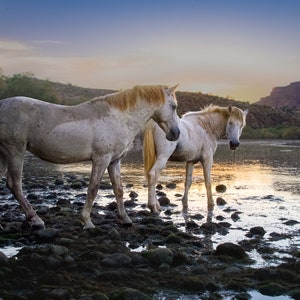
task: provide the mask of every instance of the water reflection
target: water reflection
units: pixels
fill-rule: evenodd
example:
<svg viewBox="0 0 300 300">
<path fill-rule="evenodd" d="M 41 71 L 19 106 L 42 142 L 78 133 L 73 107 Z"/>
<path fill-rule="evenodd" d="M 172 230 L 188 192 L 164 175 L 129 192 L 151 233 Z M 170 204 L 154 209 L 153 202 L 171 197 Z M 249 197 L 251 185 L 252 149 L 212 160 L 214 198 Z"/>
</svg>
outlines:
<svg viewBox="0 0 300 300">
<path fill-rule="evenodd" d="M 200 165 L 195 167 L 192 186 L 189 195 L 189 209 L 188 214 L 183 214 L 181 210 L 181 195 L 184 189 L 185 168 L 183 163 L 170 162 L 162 172 L 159 181 L 164 187 L 164 191 L 172 203 L 171 207 L 164 208 L 161 214 L 162 218 L 175 222 L 181 230 L 186 231 L 186 224 L 192 215 L 193 221 L 200 225 L 210 220 L 217 223 L 221 219 L 231 224 L 230 230 L 226 234 L 218 233 L 208 236 L 199 234 L 200 238 L 210 239 L 210 247 L 214 248 L 217 244 L 228 241 L 237 242 L 244 240 L 246 232 L 252 227 L 260 225 L 266 230 L 265 238 L 269 239 L 276 250 L 275 258 L 281 256 L 280 251 L 287 248 L 300 247 L 300 223 L 290 226 L 283 223 L 287 220 L 299 220 L 300 201 L 300 141 L 242 141 L 240 147 L 234 152 L 230 151 L 226 142 L 219 145 L 215 157 L 212 172 L 213 198 L 221 197 L 228 203 L 224 206 L 217 206 L 211 216 L 207 215 L 207 205 L 203 174 Z M 88 178 L 91 170 L 91 164 L 87 163 L 63 165 L 58 165 L 46 163 L 28 154 L 24 166 L 24 182 L 29 182 L 41 183 L 45 187 L 53 186 L 55 179 L 68 177 L 81 178 Z M 121 170 L 126 199 L 130 199 L 128 195 L 132 189 L 139 194 L 138 201 L 139 205 L 136 209 L 145 209 L 141 206 L 147 202 L 147 194 L 142 163 L 142 157 L 140 149 L 135 149 L 123 161 Z M 100 190 L 96 200 L 102 206 L 114 200 L 106 196 L 113 194 L 111 190 L 104 191 Z M 215 186 L 223 183 L 227 188 L 225 193 L 220 194 L 215 191 Z M 176 183 L 176 189 L 169 189 L 164 186 L 171 182 Z M 275 240 L 272 236 L 279 236 L 285 234 L 291 238 Z M 233 211 L 239 212 L 239 219 L 233 220 L 231 216 Z M 78 191 L 68 191 L 70 197 L 76 197 Z M 108 174 L 104 174 L 104 181 L 109 181 Z M 198 215 L 204 215 L 203 219 L 194 217 Z M 253 257 L 257 255 L 253 252 Z"/>
</svg>

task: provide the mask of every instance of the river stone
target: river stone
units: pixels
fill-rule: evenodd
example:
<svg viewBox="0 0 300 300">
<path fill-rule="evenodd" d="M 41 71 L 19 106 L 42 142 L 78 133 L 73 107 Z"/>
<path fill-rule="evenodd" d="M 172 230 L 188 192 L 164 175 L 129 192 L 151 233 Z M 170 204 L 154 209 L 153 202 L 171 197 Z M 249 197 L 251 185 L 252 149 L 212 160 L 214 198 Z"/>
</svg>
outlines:
<svg viewBox="0 0 300 300">
<path fill-rule="evenodd" d="M 58 234 L 58 230 L 56 229 L 50 228 L 46 228 L 44 229 L 39 230 L 35 233 L 35 237 L 38 242 L 41 243 L 53 242 L 55 238 L 56 238 Z"/>
<path fill-rule="evenodd" d="M 220 206 L 226 205 L 227 203 L 222 197 L 218 197 L 216 200 L 216 204 Z"/>
<path fill-rule="evenodd" d="M 155 266 L 159 266 L 163 263 L 166 263 L 170 265 L 172 264 L 174 255 L 172 251 L 170 249 L 166 248 L 155 248 L 157 249 L 149 250 L 147 253 L 147 257 L 150 263 Z"/>
<path fill-rule="evenodd" d="M 262 293 L 263 295 L 274 296 L 279 296 L 286 293 L 288 289 L 280 284 L 274 282 L 270 282 L 270 283 L 265 284 L 261 286 L 260 285 L 259 292 Z"/>
<path fill-rule="evenodd" d="M 220 184 L 218 185 L 217 185 L 215 189 L 216 189 L 216 192 L 220 193 L 224 193 L 226 190 L 227 189 L 225 185 L 224 184 Z"/>
<path fill-rule="evenodd" d="M 60 256 L 65 254 L 68 253 L 68 248 L 60 245 L 51 245 L 50 248 L 50 250 L 52 254 Z"/>
<path fill-rule="evenodd" d="M 252 227 L 250 230 L 250 233 L 253 235 L 263 236 L 266 232 L 264 228 L 260 226 L 254 226 L 256 227 Z"/>
<path fill-rule="evenodd" d="M 235 244 L 230 242 L 226 242 L 228 243 L 225 243 L 218 245 L 216 249 L 215 254 L 219 256 L 222 255 L 224 255 L 239 259 L 242 259 L 247 257 L 247 255 L 246 253 L 241 246 Z"/>
<path fill-rule="evenodd" d="M 117 300 L 150 300 L 153 298 L 151 298 L 142 292 L 138 290 L 131 288 L 127 288 L 127 287 L 112 293 L 110 298 L 108 299 Z"/>
<path fill-rule="evenodd" d="M 64 180 L 61 178 L 57 178 L 54 183 L 56 185 L 63 185 L 64 184 Z"/>
<path fill-rule="evenodd" d="M 170 205 L 171 202 L 170 202 L 169 198 L 165 196 L 161 196 L 158 200 L 158 202 L 159 202 L 161 206 L 166 206 Z"/>
<path fill-rule="evenodd" d="M 120 253 L 115 253 L 111 254 L 107 254 L 103 255 L 103 260 L 102 258 L 101 264 L 102 266 L 111 267 L 127 267 L 132 263 L 132 259 L 128 256 L 126 254 Z"/>
<path fill-rule="evenodd" d="M 169 183 L 165 185 L 167 186 L 166 187 L 170 189 L 175 189 L 176 187 L 176 183 Z"/>
</svg>

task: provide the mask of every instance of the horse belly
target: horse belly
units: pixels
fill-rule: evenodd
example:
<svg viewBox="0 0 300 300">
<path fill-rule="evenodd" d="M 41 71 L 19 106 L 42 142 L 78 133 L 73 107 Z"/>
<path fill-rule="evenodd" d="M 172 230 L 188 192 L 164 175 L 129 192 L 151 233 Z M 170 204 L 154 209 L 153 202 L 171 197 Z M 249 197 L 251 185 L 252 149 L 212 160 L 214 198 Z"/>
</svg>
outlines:
<svg viewBox="0 0 300 300">
<path fill-rule="evenodd" d="M 92 155 L 92 138 L 88 133 L 84 135 L 79 136 L 75 134 L 69 133 L 60 134 L 52 132 L 45 134 L 35 132 L 37 134 L 29 138 L 28 141 L 27 150 L 42 159 L 50 162 L 57 163 L 69 163 L 85 161 L 90 160 Z"/>
</svg>

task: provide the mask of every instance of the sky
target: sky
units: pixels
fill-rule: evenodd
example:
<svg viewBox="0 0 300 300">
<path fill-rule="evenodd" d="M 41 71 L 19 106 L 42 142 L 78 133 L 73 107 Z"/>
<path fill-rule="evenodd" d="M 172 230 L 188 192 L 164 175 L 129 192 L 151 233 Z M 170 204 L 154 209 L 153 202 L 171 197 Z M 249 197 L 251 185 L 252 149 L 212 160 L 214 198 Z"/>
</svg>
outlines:
<svg viewBox="0 0 300 300">
<path fill-rule="evenodd" d="M 0 0 L 0 73 L 6 76 L 29 72 L 38 78 L 90 88 L 98 88 L 118 90 L 132 87 L 141 84 L 165 84 L 171 86 L 179 83 L 178 91 L 202 92 L 242 101 L 254 102 L 265 96 L 269 95 L 273 87 L 287 85 L 292 82 L 300 81 L 300 0 L 163 0 L 158 1 L 130 0 Z"/>
</svg>

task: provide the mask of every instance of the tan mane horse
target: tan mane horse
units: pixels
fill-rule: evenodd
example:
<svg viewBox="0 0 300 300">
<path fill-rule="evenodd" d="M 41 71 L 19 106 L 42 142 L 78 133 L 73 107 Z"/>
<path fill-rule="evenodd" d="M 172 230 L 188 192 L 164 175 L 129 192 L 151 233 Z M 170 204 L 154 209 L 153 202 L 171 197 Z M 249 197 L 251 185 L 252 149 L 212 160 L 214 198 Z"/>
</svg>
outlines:
<svg viewBox="0 0 300 300">
<path fill-rule="evenodd" d="M 182 199 L 183 209 L 187 211 L 188 205 L 188 192 L 192 183 L 192 175 L 194 166 L 198 161 L 202 164 L 207 194 L 207 200 L 208 210 L 212 210 L 214 205 L 212 194 L 210 173 L 213 162 L 213 156 L 217 148 L 217 142 L 226 135 L 229 142 L 230 149 L 235 150 L 239 145 L 239 138 L 246 123 L 246 117 L 248 110 L 243 111 L 236 107 L 231 106 L 227 107 L 220 107 L 211 105 L 201 111 L 193 112 L 189 112 L 182 116 L 179 123 L 180 135 L 179 139 L 175 141 L 168 141 L 163 138 L 163 133 L 157 125 L 150 121 L 146 124 L 144 132 L 144 145 L 143 149 L 144 155 L 144 164 L 145 172 L 148 183 L 148 206 L 153 213 L 159 213 L 160 209 L 160 205 L 156 198 L 155 188 L 160 173 L 165 166 L 168 160 L 186 162 L 186 169 L 185 188 L 184 195 Z"/>
<path fill-rule="evenodd" d="M 75 106 L 66 106 L 53 104 L 25 97 L 14 97 L 6 99 L 0 101 L 0 178 L 7 173 L 6 184 L 20 204 L 30 225 L 36 227 L 44 227 L 44 223 L 36 213 L 24 195 L 22 189 L 22 175 L 24 154 L 27 150 L 43 160 L 55 163 L 71 163 L 92 160 L 92 170 L 87 192 L 87 196 L 82 213 L 82 220 L 86 229 L 94 227 L 90 217 L 93 202 L 97 194 L 101 178 L 107 168 L 117 201 L 118 213 L 124 223 L 132 223 L 124 207 L 123 200 L 123 189 L 121 184 L 120 167 L 121 158 L 125 155 L 134 138 L 143 127 L 146 122 L 152 118 L 165 133 L 165 137 L 170 140 L 176 140 L 179 135 L 178 123 L 179 119 L 176 113 L 177 102 L 174 92 L 176 87 L 169 88 L 161 85 L 155 86 L 139 86 L 116 93 L 100 97 Z"/>
</svg>

